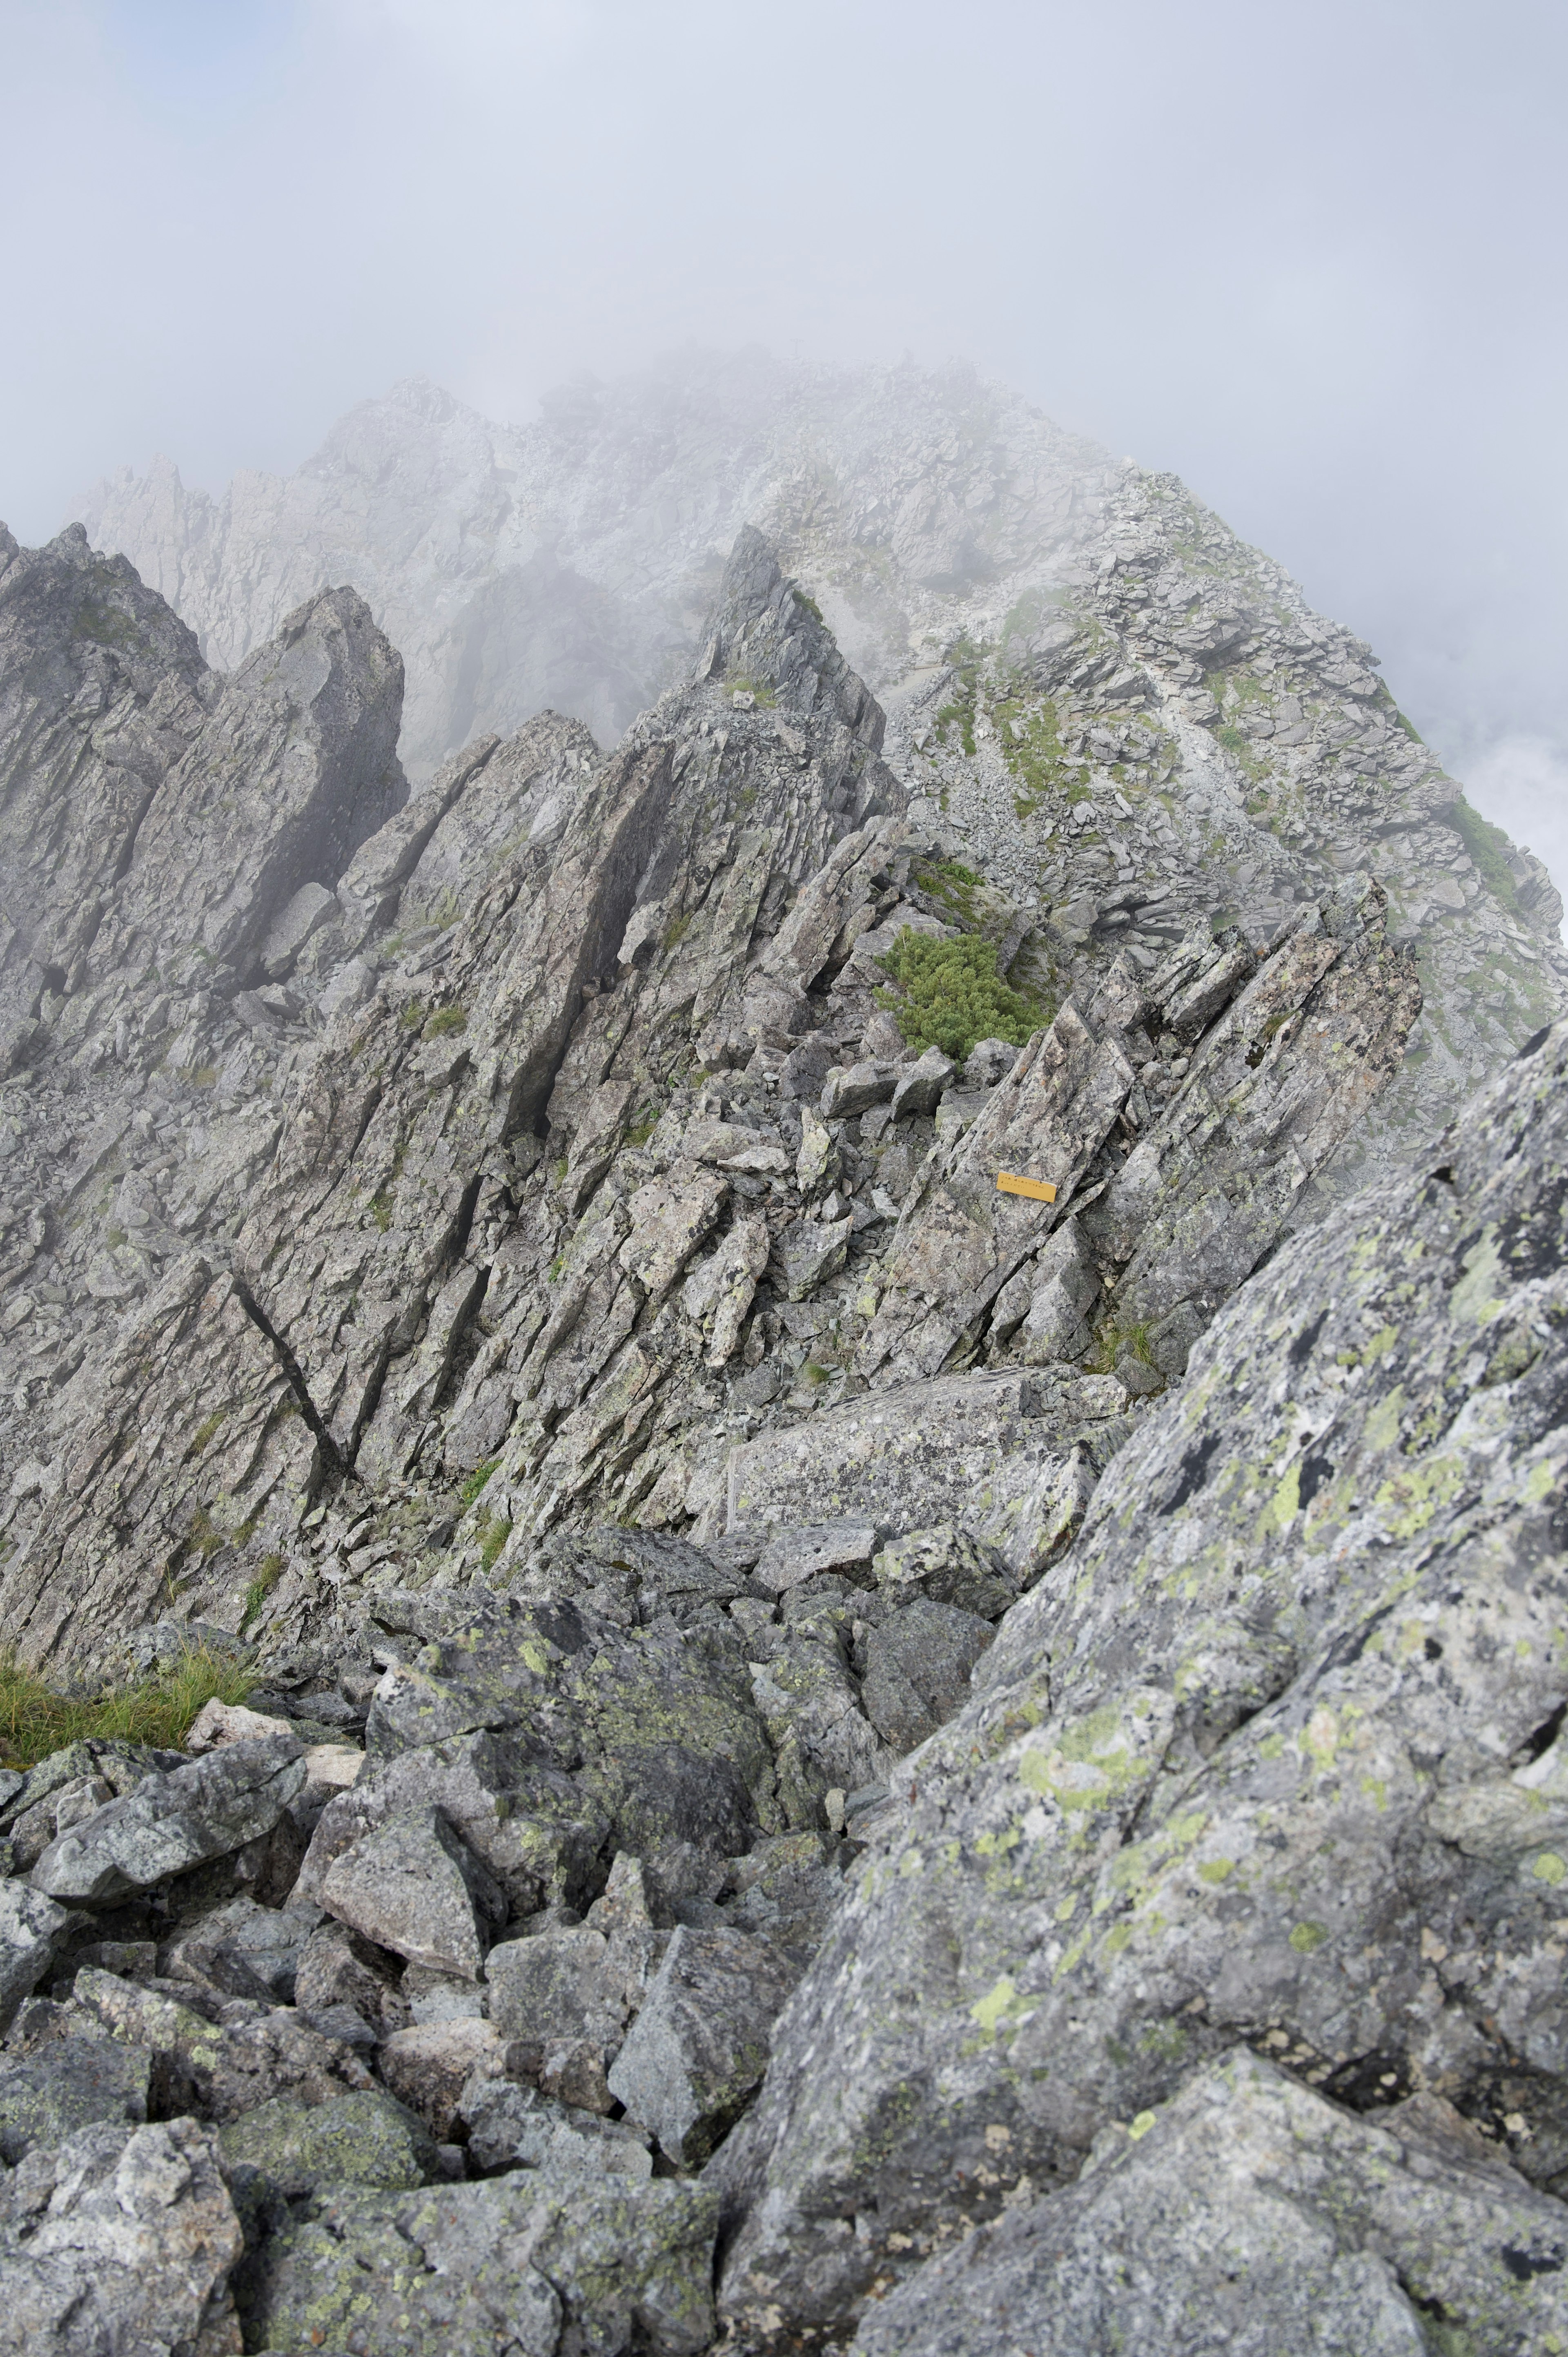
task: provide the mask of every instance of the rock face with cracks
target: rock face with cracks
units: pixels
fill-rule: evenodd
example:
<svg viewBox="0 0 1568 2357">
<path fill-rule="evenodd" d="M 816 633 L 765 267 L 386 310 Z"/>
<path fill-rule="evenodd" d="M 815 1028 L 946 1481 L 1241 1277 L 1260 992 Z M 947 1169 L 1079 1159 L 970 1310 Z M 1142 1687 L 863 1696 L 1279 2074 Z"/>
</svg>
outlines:
<svg viewBox="0 0 1568 2357">
<path fill-rule="evenodd" d="M 99 1732 L 0 1776 L 0 2225 L 29 2348 L 486 2352 L 860 2346 L 1550 2350 L 1568 2244 L 1568 2095 L 1558 1992 L 1564 1943 L 1560 1370 L 1568 1034 L 1540 1029 L 1447 1138 L 1423 1141 L 1404 1090 L 1432 978 L 1375 839 L 1265 895 L 1195 850 L 1158 924 L 1043 906 L 992 828 L 909 788 L 985 778 L 993 725 L 1080 811 L 1026 697 L 961 651 L 926 749 L 887 718 L 767 538 L 741 532 L 681 678 L 607 753 L 555 714 L 469 738 L 408 799 L 395 760 L 402 666 L 352 590 L 319 587 L 225 680 L 133 572 L 70 533 L 47 552 L 0 551 L 0 1081 L 1 1639 L 53 1680 L 166 1674 L 199 1642 L 251 1680 L 245 1705 L 210 1703 L 175 1752 Z M 1008 982 L 934 1049 L 894 977 L 906 936 Z M 1133 707 L 1140 678 L 1085 664 L 1086 613 L 1029 609 L 1030 677 Z M 952 530 L 901 523 L 901 565 L 957 565 Z M 1107 773 L 1133 821 L 1151 780 L 1141 758 Z M 1383 806 L 1428 811 L 1412 754 Z M 1348 1193 L 1371 1138 L 1387 1176 Z"/>
</svg>

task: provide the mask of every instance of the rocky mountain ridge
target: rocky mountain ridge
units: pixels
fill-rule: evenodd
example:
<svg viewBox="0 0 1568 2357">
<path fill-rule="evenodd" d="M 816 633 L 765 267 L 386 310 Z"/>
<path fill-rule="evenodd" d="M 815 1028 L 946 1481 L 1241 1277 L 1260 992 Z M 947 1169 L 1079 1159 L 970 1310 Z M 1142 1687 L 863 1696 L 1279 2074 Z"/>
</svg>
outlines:
<svg viewBox="0 0 1568 2357">
<path fill-rule="evenodd" d="M 421 381 L 353 410 L 293 477 L 241 476 L 221 501 L 186 492 L 168 462 L 100 487 L 80 508 L 95 545 L 122 549 L 224 662 L 236 662 L 320 587 L 354 580 L 411 667 L 403 754 L 419 780 L 481 730 L 507 735 L 543 704 L 578 716 L 606 742 L 691 666 L 728 550 L 744 523 L 760 525 L 889 716 L 885 755 L 923 818 L 1021 906 L 1057 965 L 1125 951 L 1151 971 L 1194 920 L 1224 910 L 1259 940 L 1352 869 L 1371 867 L 1391 895 L 1391 930 L 1415 948 L 1427 1011 L 1404 1068 L 1354 1148 L 1363 1175 L 1439 1132 L 1466 1093 L 1563 1005 L 1562 904 L 1543 868 L 1474 813 L 1401 714 L 1366 644 L 1313 611 L 1285 572 L 1243 543 L 1182 485 L 1063 433 L 1016 396 L 961 368 L 839 371 L 692 353 L 607 386 L 583 381 L 547 398 L 534 425 L 500 427 Z"/>
<path fill-rule="evenodd" d="M 39 553 L 0 542 L 0 821 L 5 895 L 3 1638 L 57 1680 L 134 1674 L 200 1641 L 251 1671 L 247 1706 L 210 1704 L 176 1752 L 96 1736 L 0 1778 L 0 2344 L 49 2350 L 575 2352 L 974 2348 L 1201 2348 L 1532 2351 L 1568 2332 L 1559 1971 L 1563 1025 L 1541 1024 L 1475 1106 L 1429 1150 L 1399 1098 L 1434 966 L 1384 872 L 1451 805 L 1372 688 L 1347 764 L 1316 706 L 1268 773 L 1310 818 L 1305 849 L 1219 793 L 1225 722 L 1169 572 L 1192 561 L 1138 514 L 1088 607 L 1050 607 L 884 711 L 763 533 L 738 533 L 686 673 L 604 754 L 579 721 L 547 712 L 467 744 L 411 797 L 397 765 L 403 666 L 356 591 L 320 587 L 225 679 L 132 567 L 70 531 Z M 1033 895 L 1002 813 L 1017 787 L 1066 885 L 1117 823 L 1149 904 Z M 1326 654 L 1287 612 L 1246 635 L 1283 699 Z M 1195 748 L 1167 772 L 1155 711 L 1182 693 Z M 1346 1194 L 1381 1118 L 1387 1176 Z"/>
</svg>

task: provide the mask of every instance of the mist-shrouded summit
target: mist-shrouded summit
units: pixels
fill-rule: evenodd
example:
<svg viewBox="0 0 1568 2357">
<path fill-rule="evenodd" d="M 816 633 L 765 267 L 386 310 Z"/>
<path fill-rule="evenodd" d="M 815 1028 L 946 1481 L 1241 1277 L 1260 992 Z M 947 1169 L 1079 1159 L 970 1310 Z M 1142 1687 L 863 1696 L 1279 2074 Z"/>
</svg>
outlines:
<svg viewBox="0 0 1568 2357">
<path fill-rule="evenodd" d="M 1473 812 L 1402 716 L 1371 655 L 1174 479 L 1106 458 L 965 371 L 821 372 L 746 357 L 560 394 L 527 430 L 495 428 L 424 383 L 358 409 L 297 475 L 188 499 L 172 467 L 115 485 L 43 549 L 0 548 L 0 2349 L 549 2357 L 1052 2357 L 1248 2349 L 1275 2357 L 1412 2357 L 1432 2339 L 1488 2357 L 1568 2347 L 1568 2043 L 1563 2029 L 1568 1445 L 1568 982 L 1550 878 Z"/>
<path fill-rule="evenodd" d="M 294 476 L 238 475 L 222 500 L 187 491 L 167 461 L 102 485 L 79 508 L 94 544 L 123 551 L 197 632 L 209 662 L 231 666 L 320 587 L 352 582 L 403 654 L 409 678 L 401 753 L 416 781 L 480 729 L 505 733 L 548 705 L 612 739 L 692 662 L 729 545 L 746 522 L 765 531 L 888 714 L 888 760 L 1069 957 L 1125 944 L 1150 962 L 1219 902 L 1261 941 L 1342 873 L 1369 866 L 1390 895 L 1391 931 L 1412 945 L 1429 1008 L 1409 1060 L 1364 1140 L 1436 1132 L 1462 1094 L 1554 1010 L 1563 974 L 1560 899 L 1542 866 L 1483 821 L 1416 737 L 1361 640 L 1314 613 L 1283 569 L 1241 542 L 1180 482 L 1109 456 L 964 366 L 837 369 L 787 364 L 756 350 L 730 357 L 688 352 L 639 376 L 563 386 L 526 427 L 498 426 L 421 379 L 352 410 Z"/>
</svg>

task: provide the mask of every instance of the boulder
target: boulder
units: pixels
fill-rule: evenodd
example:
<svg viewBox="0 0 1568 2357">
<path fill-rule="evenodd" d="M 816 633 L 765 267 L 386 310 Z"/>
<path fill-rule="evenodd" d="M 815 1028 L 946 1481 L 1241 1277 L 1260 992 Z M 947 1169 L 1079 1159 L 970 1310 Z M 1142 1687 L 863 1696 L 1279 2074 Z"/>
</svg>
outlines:
<svg viewBox="0 0 1568 2357">
<path fill-rule="evenodd" d="M 771 1595 L 781 1595 L 822 1573 L 836 1572 L 864 1581 L 876 1549 L 879 1534 L 875 1523 L 851 1520 L 801 1525 L 771 1533 L 762 1549 L 753 1575 L 757 1586 Z"/>
<path fill-rule="evenodd" d="M 129 1795 L 109 1802 L 48 1844 L 31 1872 L 33 1887 L 57 1899 L 81 1904 L 109 1903 L 230 1853 L 272 1830 L 306 1781 L 303 1747 L 293 1736 L 274 1735 L 259 1740 L 232 1743 L 172 1771 L 149 1774 Z"/>
<path fill-rule="evenodd" d="M 968 1695 L 972 1670 L 995 1638 L 993 1626 L 978 1615 L 918 1594 L 868 1634 L 861 1699 L 867 1717 L 895 1751 L 904 1754 L 921 1743 L 961 1707 Z"/>
<path fill-rule="evenodd" d="M 51 2153 L 28 2157 L 24 2201 L 11 2204 L 0 2311 L 0 2348 L 21 2357 L 79 2357 L 95 2352 L 234 2351 L 241 2344 L 227 2278 L 244 2244 L 242 2231 L 224 2179 L 216 2136 L 193 2120 L 181 2118 L 126 2129 L 105 2123 L 79 2130 Z"/>
<path fill-rule="evenodd" d="M 628 2124 L 607 2120 L 555 2100 L 536 2088 L 504 2080 L 482 2080 L 462 2099 L 461 2116 L 467 2128 L 467 2151 L 470 2169 L 487 2172 L 513 2168 L 540 2170 L 552 2177 L 581 2177 L 598 2181 L 607 2175 L 641 2182 L 651 2178 L 653 2163 L 647 2138 Z"/>
<path fill-rule="evenodd" d="M 423 1965 L 476 1980 L 494 1928 L 506 1918 L 506 1899 L 499 1885 L 465 1845 L 439 1808 L 429 1806 L 403 1810 L 336 1857 L 320 1883 L 320 1903 L 330 1913 L 376 1944 Z"/>
<path fill-rule="evenodd" d="M 868 2311 L 852 2347 L 860 2357 L 1006 2357 L 1022 2344 L 1046 2357 L 1126 2348 L 1144 2357 L 1185 2357 L 1199 2346 L 1245 2357 L 1316 2357 L 1327 2351 L 1364 2357 L 1412 2357 L 1444 2345 L 1494 2357 L 1568 2339 L 1568 2289 L 1563 2271 L 1568 2210 L 1534 2188 L 1441 2098 L 1418 2094 L 1368 2118 L 1339 2109 L 1245 2049 L 1195 2073 L 1169 2104 L 1103 2130 L 1078 2182 L 1043 2201 L 1019 2203 L 938 2257 Z"/>
<path fill-rule="evenodd" d="M 766 2070 L 772 2027 L 798 1978 L 796 1968 L 772 1946 L 742 1932 L 679 1928 L 672 1936 L 663 1963 L 609 2075 L 609 2087 L 633 2118 L 653 2133 L 667 2157 L 688 2167 L 706 2158 L 746 2104 Z"/>
<path fill-rule="evenodd" d="M 847 1119 L 891 1100 L 900 1073 L 897 1066 L 863 1060 L 847 1067 L 832 1067 L 826 1075 L 820 1098 L 821 1112 L 826 1119 Z"/>
<path fill-rule="evenodd" d="M 26 2053 L 0 2058 L 0 2158 L 14 2166 L 33 2146 L 53 2147 L 93 2122 L 137 2124 L 147 2119 L 151 2060 L 149 2055 L 104 2040 L 67 2037 L 46 2041 Z"/>
<path fill-rule="evenodd" d="M 927 1049 L 915 1062 L 901 1069 L 890 1099 L 895 1121 L 907 1116 L 933 1114 L 942 1095 L 958 1076 L 958 1067 L 939 1048 Z"/>
<path fill-rule="evenodd" d="M 349 2044 L 316 2030 L 287 2007 L 264 2011 L 238 2005 L 219 2022 L 155 1989 L 145 1988 L 98 1969 L 79 1971 L 73 1987 L 73 2006 L 81 2010 L 85 2029 L 151 2053 L 151 2108 L 164 2115 L 189 2111 L 220 2125 L 278 2095 L 294 2095 L 309 2105 L 369 2087 L 371 2075 Z"/>
<path fill-rule="evenodd" d="M 493 2357 L 498 2345 L 522 2357 L 553 2357 L 563 2336 L 586 2357 L 611 2357 L 638 2346 L 662 2357 L 696 2357 L 714 2337 L 712 2276 L 718 2204 L 703 2189 L 679 2183 L 628 2184 L 622 2174 L 593 2181 L 526 2169 L 493 2180 L 404 2194 L 343 2189 L 302 2204 L 248 2262 L 244 2276 L 248 2338 L 268 2350 L 338 2349 L 373 2357 L 395 2348 L 401 2357 Z"/>
<path fill-rule="evenodd" d="M 40 1892 L 11 1879 L 0 1880 L 0 2036 L 8 2029 L 19 2005 L 48 1970 L 75 1919 L 69 1911 Z"/>
<path fill-rule="evenodd" d="M 510 2041 L 498 2026 L 481 2018 L 464 2018 L 409 2027 L 389 2035 L 379 2051 L 379 2069 L 387 2086 L 399 2100 L 424 2121 L 437 2142 L 449 2142 L 458 2120 L 465 2088 L 475 2081 L 509 2075 L 515 2059 Z"/>
<path fill-rule="evenodd" d="M 295 2199 L 321 2186 L 356 2185 L 392 2191 L 411 2190 L 436 2179 L 440 2172 L 435 2143 L 424 2124 L 409 2108 L 381 2089 L 368 2089 L 310 2106 L 290 2097 L 274 2097 L 245 2112 L 220 2130 L 219 2140 L 226 2167 L 254 2169 L 277 2193 Z"/>
</svg>

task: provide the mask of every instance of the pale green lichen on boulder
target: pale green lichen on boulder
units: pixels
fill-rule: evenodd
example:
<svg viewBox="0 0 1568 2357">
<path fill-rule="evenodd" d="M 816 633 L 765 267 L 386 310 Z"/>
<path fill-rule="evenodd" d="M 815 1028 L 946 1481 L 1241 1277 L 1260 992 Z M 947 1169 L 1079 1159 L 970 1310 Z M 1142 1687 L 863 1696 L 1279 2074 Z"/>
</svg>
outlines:
<svg viewBox="0 0 1568 2357">
<path fill-rule="evenodd" d="M 279 2190 L 292 2196 L 321 2186 L 353 2185 L 390 2191 L 410 2190 L 429 2181 L 437 2173 L 435 2142 L 422 2122 L 403 2105 L 381 2090 L 346 2093 L 328 2104 L 307 2105 L 285 2097 L 276 2097 L 242 2115 L 220 2131 L 220 2141 L 227 2163 L 252 2167 Z"/>
</svg>

